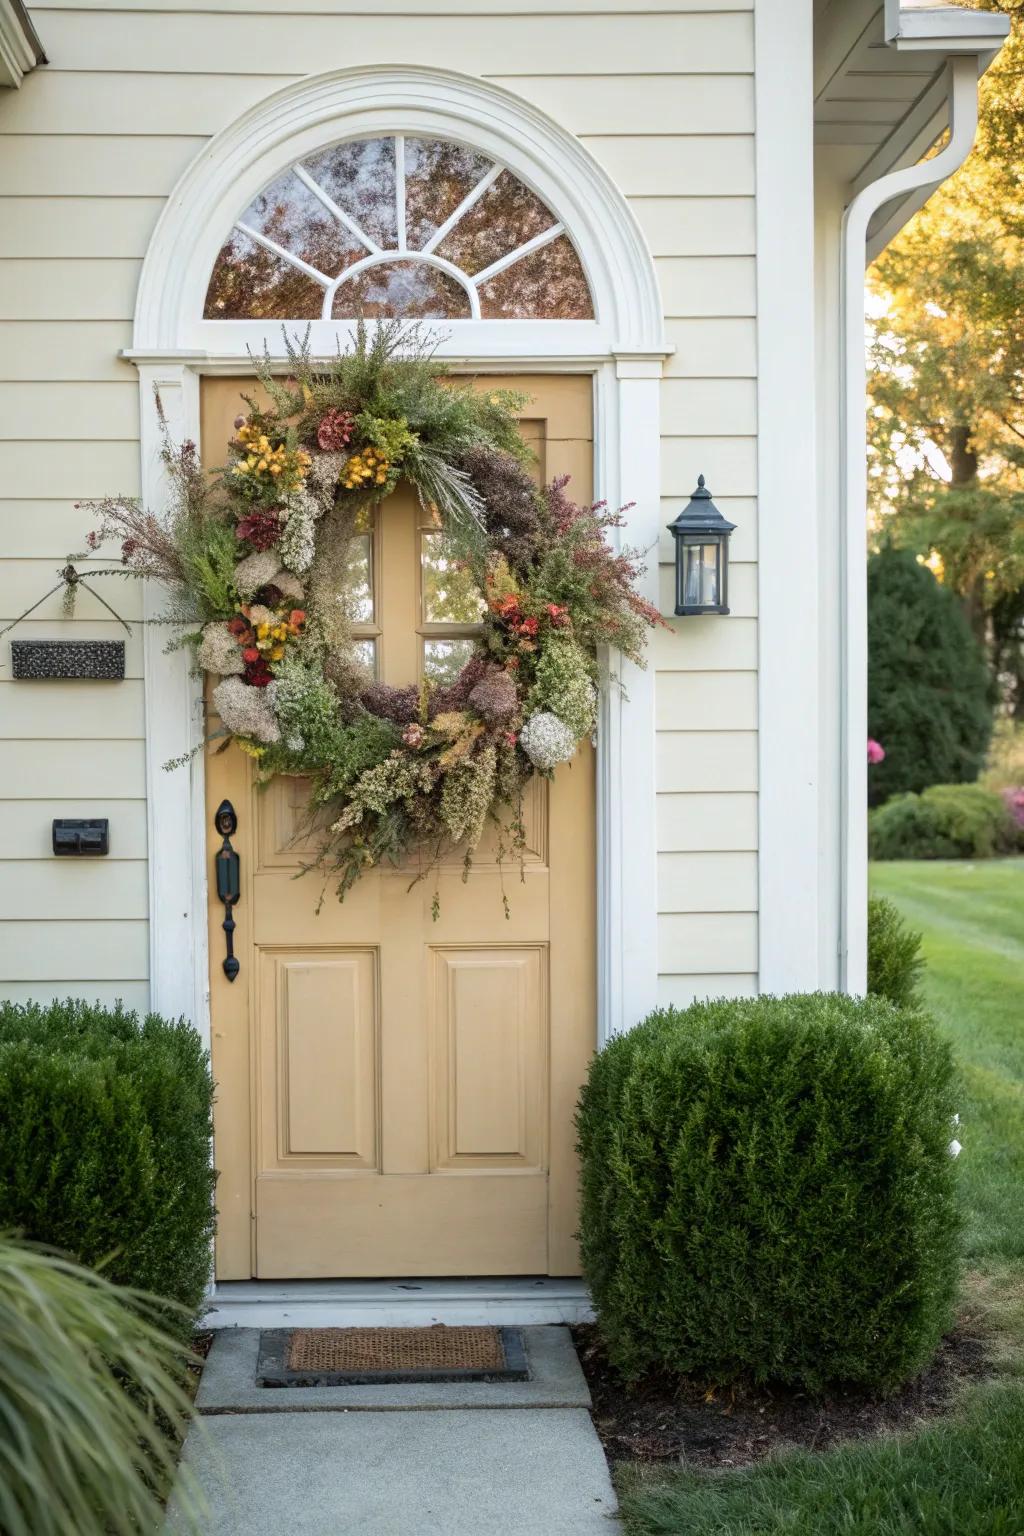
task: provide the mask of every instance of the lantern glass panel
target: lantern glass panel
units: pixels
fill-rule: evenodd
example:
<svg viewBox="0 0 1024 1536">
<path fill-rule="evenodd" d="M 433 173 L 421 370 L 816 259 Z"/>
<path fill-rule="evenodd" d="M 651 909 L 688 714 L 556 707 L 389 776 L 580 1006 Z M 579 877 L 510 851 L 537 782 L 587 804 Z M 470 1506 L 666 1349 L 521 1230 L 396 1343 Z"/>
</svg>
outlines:
<svg viewBox="0 0 1024 1536">
<path fill-rule="evenodd" d="M 692 608 L 713 608 L 718 606 L 720 601 L 720 545 L 715 541 L 706 543 L 684 545 L 684 567 L 683 600 L 684 606 Z"/>
</svg>

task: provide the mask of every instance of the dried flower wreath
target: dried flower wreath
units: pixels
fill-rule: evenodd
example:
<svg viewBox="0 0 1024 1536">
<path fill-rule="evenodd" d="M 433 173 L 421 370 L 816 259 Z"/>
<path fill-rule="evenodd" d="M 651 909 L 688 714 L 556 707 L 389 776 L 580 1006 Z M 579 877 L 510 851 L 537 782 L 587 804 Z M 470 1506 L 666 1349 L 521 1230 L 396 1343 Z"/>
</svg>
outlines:
<svg viewBox="0 0 1024 1536">
<path fill-rule="evenodd" d="M 165 457 L 173 492 L 168 513 L 159 518 L 123 497 L 90 504 L 100 520 L 89 547 L 117 537 L 125 573 L 160 579 L 173 591 L 171 618 L 195 647 L 197 666 L 217 679 L 211 698 L 224 730 L 257 761 L 260 779 L 290 773 L 312 778 L 311 813 L 328 825 L 318 864 L 336 874 L 341 897 L 368 867 L 420 852 L 422 875 L 448 844 L 464 844 L 467 866 L 490 817 L 522 848 L 522 788 L 531 773 L 551 774 L 595 728 L 599 647 L 611 646 L 642 665 L 645 633 L 659 615 L 634 589 L 643 568 L 637 551 L 614 551 L 604 535 L 623 521 L 600 505 L 580 508 L 566 497 L 564 478 L 538 490 L 528 472 L 529 453 L 514 418 L 525 399 L 510 392 L 480 392 L 447 379 L 428 336 L 398 324 L 382 324 L 371 333 L 360 327 L 353 348 L 331 360 L 312 359 L 307 342 L 286 340 L 291 376 L 284 381 L 265 358 L 256 368 L 269 404 L 244 397 L 249 413 L 236 419 L 228 465 L 211 478 L 202 471 L 193 442 L 176 449 L 165 434 Z M 452 684 L 394 687 L 374 681 L 359 661 L 344 595 L 353 538 L 402 478 L 411 483 L 442 538 L 445 562 L 459 567 L 483 595 L 484 608 L 476 651 Z"/>
</svg>

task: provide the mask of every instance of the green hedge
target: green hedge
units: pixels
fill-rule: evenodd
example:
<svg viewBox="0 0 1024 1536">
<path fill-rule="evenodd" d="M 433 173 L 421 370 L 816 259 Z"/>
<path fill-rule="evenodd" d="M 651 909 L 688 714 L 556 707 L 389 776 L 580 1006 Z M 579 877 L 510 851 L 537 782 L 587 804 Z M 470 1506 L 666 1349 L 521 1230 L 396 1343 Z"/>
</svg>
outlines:
<svg viewBox="0 0 1024 1536">
<path fill-rule="evenodd" d="M 869 813 L 869 855 L 878 860 L 912 859 L 986 858 L 1014 853 L 1024 846 L 1021 831 L 1001 794 L 978 785 L 946 784 L 931 786 L 920 794 L 898 795 Z"/>
<path fill-rule="evenodd" d="M 47 1006 L 0 1004 L 0 1228 L 57 1247 L 90 1267 L 101 1264 L 108 1279 L 174 1300 L 196 1313 L 209 1276 L 214 1177 L 210 1164 L 212 1086 L 206 1052 L 192 1026 L 88 1003 L 68 1000 Z"/>
<path fill-rule="evenodd" d="M 919 1004 L 918 985 L 925 965 L 921 952 L 922 935 L 908 927 L 895 905 L 885 898 L 872 898 L 868 904 L 867 947 L 867 989 L 869 994 L 885 998 L 898 1007 L 913 1008 Z"/>
<path fill-rule="evenodd" d="M 630 1380 L 653 1370 L 692 1373 L 718 1383 L 746 1375 L 819 1389 L 830 1381 L 851 1381 L 889 1390 L 924 1366 L 950 1323 L 957 1286 L 959 1221 L 950 1143 L 954 1072 L 948 1046 L 920 1013 L 900 1011 L 882 999 L 820 994 L 698 1004 L 684 1011 L 657 1011 L 633 1031 L 614 1038 L 594 1060 L 577 1114 L 581 1163 L 581 1238 L 584 1267 L 611 1362 Z"/>
<path fill-rule="evenodd" d="M 868 641 L 868 704 L 867 735 L 885 748 L 885 759 L 868 770 L 869 803 L 879 805 L 897 792 L 919 792 L 932 784 L 974 782 L 983 768 L 992 731 L 996 691 L 984 651 L 971 630 L 961 599 L 948 587 L 941 584 L 910 550 L 885 547 L 867 561 Z"/>
</svg>

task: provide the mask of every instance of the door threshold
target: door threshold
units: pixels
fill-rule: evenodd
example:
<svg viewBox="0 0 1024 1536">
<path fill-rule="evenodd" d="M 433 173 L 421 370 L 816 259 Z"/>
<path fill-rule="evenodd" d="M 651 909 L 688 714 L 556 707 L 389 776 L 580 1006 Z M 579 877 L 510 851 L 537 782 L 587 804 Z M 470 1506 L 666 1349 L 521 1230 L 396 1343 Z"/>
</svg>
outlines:
<svg viewBox="0 0 1024 1536">
<path fill-rule="evenodd" d="M 581 1278 L 526 1277 L 501 1278 L 262 1281 L 258 1280 L 219 1282 L 212 1287 L 201 1326 L 207 1329 L 244 1326 L 249 1328 L 464 1325 L 568 1324 L 592 1321 L 594 1315 L 587 1287 Z"/>
</svg>

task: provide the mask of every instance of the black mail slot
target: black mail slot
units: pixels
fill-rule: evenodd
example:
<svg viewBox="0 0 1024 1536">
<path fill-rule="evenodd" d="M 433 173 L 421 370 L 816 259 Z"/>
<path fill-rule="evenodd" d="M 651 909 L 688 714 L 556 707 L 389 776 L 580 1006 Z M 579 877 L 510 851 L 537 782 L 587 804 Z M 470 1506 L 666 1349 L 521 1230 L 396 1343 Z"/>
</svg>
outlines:
<svg viewBox="0 0 1024 1536">
<path fill-rule="evenodd" d="M 64 856 L 97 856 L 109 854 L 109 822 L 107 818 L 92 819 L 54 819 L 52 826 L 52 844 L 54 854 Z"/>
</svg>

